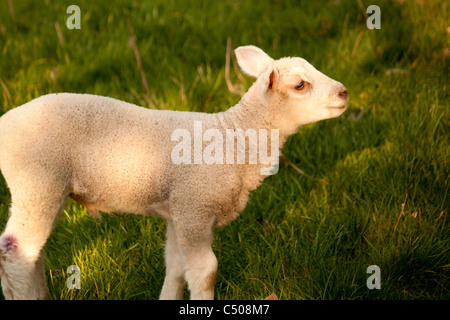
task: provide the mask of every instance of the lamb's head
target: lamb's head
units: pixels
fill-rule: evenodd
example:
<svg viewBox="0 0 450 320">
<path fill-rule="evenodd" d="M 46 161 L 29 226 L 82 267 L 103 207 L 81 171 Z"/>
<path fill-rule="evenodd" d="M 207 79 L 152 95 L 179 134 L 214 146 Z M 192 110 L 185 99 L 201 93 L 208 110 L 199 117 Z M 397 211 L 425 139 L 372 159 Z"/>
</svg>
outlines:
<svg viewBox="0 0 450 320">
<path fill-rule="evenodd" d="M 278 108 L 276 112 L 279 116 L 277 125 L 291 131 L 297 130 L 299 126 L 309 123 L 339 116 L 345 111 L 348 100 L 346 88 L 340 83 L 321 73 L 305 60 L 301 58 L 285 58 L 274 60 L 260 49 L 254 46 L 238 47 L 235 52 L 239 66 L 248 75 L 257 79 L 254 85 L 258 94 L 272 106 Z"/>
</svg>

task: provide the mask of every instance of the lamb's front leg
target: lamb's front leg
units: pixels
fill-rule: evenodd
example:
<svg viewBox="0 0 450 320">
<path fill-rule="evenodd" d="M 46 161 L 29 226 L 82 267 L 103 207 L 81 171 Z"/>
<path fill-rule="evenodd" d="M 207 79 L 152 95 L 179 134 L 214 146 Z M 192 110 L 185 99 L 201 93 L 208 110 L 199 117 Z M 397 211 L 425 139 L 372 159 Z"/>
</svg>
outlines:
<svg viewBox="0 0 450 320">
<path fill-rule="evenodd" d="M 162 300 L 178 300 L 182 299 L 186 282 L 184 276 L 185 272 L 183 260 L 178 245 L 174 226 L 171 221 L 168 221 L 167 226 L 167 237 L 165 249 L 166 275 L 160 298 Z"/>
<path fill-rule="evenodd" d="M 182 221 L 178 221 L 174 226 L 180 251 L 183 258 L 185 269 L 185 278 L 187 281 L 191 300 L 210 300 L 214 299 L 214 290 L 216 279 L 218 263 L 211 246 L 213 238 L 212 221 L 197 221 L 194 219 L 187 219 Z"/>
</svg>

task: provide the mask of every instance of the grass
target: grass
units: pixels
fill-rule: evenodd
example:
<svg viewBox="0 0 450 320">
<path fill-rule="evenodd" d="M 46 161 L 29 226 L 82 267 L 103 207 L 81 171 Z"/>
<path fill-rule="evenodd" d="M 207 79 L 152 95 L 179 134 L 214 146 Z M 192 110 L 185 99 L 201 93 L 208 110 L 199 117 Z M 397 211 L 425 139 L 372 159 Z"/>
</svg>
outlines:
<svg viewBox="0 0 450 320">
<path fill-rule="evenodd" d="M 349 108 L 342 117 L 305 126 L 289 139 L 283 150 L 285 158 L 307 174 L 301 174 L 289 165 L 282 166 L 279 173 L 266 179 L 261 187 L 251 195 L 249 204 L 239 218 L 227 226 L 216 230 L 215 252 L 220 263 L 215 295 L 219 299 L 261 299 L 273 292 L 281 299 L 449 299 L 450 254 L 448 217 L 449 199 L 449 88 L 448 81 L 450 48 L 449 5 L 447 1 L 305 1 L 263 0 L 257 1 L 123 1 L 111 3 L 99 1 L 9 1 L 0 2 L 0 114 L 41 95 L 51 92 L 81 92 L 110 96 L 148 107 L 209 112 L 223 111 L 241 99 L 228 90 L 224 77 L 226 45 L 229 36 L 233 47 L 246 44 L 258 45 L 275 58 L 283 56 L 303 56 L 324 73 L 346 85 L 350 97 Z M 103 215 L 101 220 L 95 220 L 77 203 L 69 201 L 46 246 L 47 280 L 53 299 L 157 299 L 163 282 L 165 225 L 163 220 L 130 215 L 122 217 Z M 381 30 L 367 30 L 364 7 L 377 3 L 381 9 Z M 66 29 L 66 7 L 75 3 L 81 8 L 81 30 Z M 75 264 L 81 268 L 81 290 L 66 289 L 67 267 Z M 381 272 L 381 290 L 369 290 L 366 285 L 368 265 L 379 265 Z M 0 175 L 0 228 L 6 223 L 9 193 Z M 149 90 L 144 85 L 133 48 L 130 44 L 131 33 L 135 38 Z M 241 80 L 231 71 L 231 82 L 249 88 L 252 79 Z"/>
</svg>

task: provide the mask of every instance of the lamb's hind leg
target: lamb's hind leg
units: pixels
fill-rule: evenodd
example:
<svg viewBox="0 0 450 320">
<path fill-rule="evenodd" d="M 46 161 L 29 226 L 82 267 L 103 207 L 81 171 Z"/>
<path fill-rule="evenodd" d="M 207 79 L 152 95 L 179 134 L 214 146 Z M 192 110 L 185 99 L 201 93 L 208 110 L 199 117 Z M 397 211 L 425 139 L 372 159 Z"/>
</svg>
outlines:
<svg viewBox="0 0 450 320">
<path fill-rule="evenodd" d="M 49 299 L 49 293 L 46 285 L 43 258 L 43 247 L 51 231 L 56 219 L 63 207 L 65 200 L 58 197 L 56 200 L 54 194 L 52 199 L 46 196 L 33 194 L 28 197 L 22 196 L 15 196 L 12 189 L 12 202 L 10 210 L 10 217 L 8 221 L 4 232 L 0 237 L 0 272 L 2 289 L 6 299 Z"/>
</svg>

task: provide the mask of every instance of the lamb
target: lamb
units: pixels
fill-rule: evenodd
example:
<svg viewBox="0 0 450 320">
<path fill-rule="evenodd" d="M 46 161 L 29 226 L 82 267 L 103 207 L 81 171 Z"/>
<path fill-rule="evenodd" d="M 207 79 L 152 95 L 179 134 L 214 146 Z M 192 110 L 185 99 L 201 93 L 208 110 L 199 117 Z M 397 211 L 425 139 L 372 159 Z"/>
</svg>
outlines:
<svg viewBox="0 0 450 320">
<path fill-rule="evenodd" d="M 10 217 L 0 238 L 0 273 L 2 290 L 6 299 L 48 299 L 49 294 L 46 284 L 43 257 L 43 247 L 69 196 L 85 206 L 93 214 L 99 212 L 126 212 L 144 215 L 154 215 L 167 219 L 167 240 L 165 248 L 166 275 L 160 299 L 182 299 L 186 282 L 192 299 L 213 299 L 218 263 L 212 249 L 213 227 L 225 225 L 237 217 L 246 205 L 250 191 L 256 189 L 267 175 L 261 174 L 261 170 L 276 167 L 274 163 L 252 163 L 249 159 L 251 146 L 235 144 L 233 151 L 243 147 L 246 157 L 244 163 L 214 163 L 173 161 L 174 149 L 182 142 L 172 134 L 180 128 L 194 136 L 194 123 L 201 122 L 203 133 L 208 130 L 225 135 L 229 129 L 255 130 L 267 135 L 268 142 L 280 149 L 289 136 L 297 132 L 300 126 L 316 121 L 339 116 L 345 111 L 348 100 L 346 88 L 340 83 L 324 75 L 302 58 L 285 58 L 274 60 L 256 46 L 243 46 L 235 50 L 238 64 L 245 74 L 257 79 L 238 103 L 224 112 L 213 114 L 164 110 L 151 110 L 111 98 L 85 94 L 58 93 L 42 96 L 8 112 L 0 118 L 0 168 L 11 193 Z M 182 150 L 183 156 L 196 157 L 197 152 L 193 150 Z M 273 129 L 277 134 L 278 142 L 271 141 Z M 207 147 L 207 140 L 200 143 L 201 150 Z M 215 153 L 225 149 L 215 148 Z"/>
</svg>

